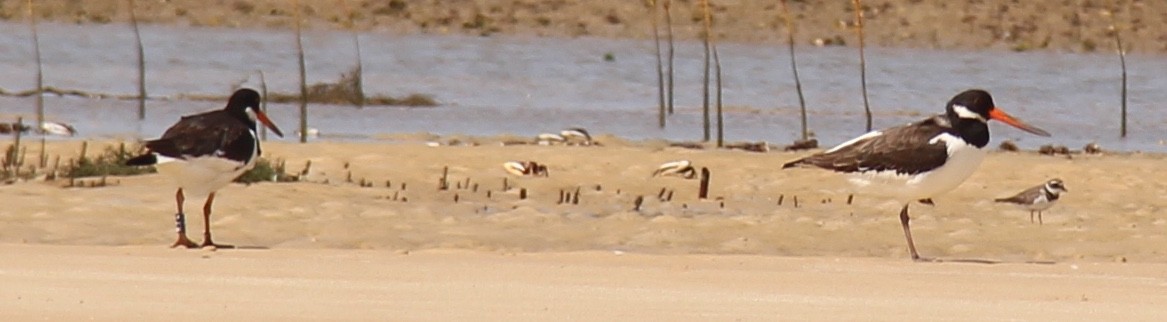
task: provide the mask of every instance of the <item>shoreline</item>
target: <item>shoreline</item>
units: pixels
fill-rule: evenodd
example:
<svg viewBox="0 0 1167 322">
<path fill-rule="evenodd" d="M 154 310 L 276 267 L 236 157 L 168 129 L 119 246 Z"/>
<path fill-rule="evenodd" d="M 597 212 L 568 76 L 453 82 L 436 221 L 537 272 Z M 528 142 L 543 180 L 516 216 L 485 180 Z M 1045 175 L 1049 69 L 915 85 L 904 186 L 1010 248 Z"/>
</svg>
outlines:
<svg viewBox="0 0 1167 322">
<path fill-rule="evenodd" d="M 1083 7 L 995 0 L 956 4 L 941 0 L 931 0 L 908 4 L 889 1 L 865 1 L 866 37 L 868 45 L 895 48 L 1061 52 L 1112 52 L 1115 42 L 1108 28 L 1115 24 L 1122 31 L 1130 52 L 1167 54 L 1167 4 L 1127 0 L 1112 6 L 1090 5 Z M 354 0 L 341 1 L 304 0 L 304 18 L 307 28 L 385 32 L 400 34 L 529 35 L 541 37 L 568 37 L 595 36 L 609 38 L 652 39 L 648 8 L 640 2 L 609 0 L 570 3 L 524 0 L 507 0 L 469 3 L 432 0 L 422 2 Z M 209 6 L 200 1 L 138 2 L 137 14 L 141 23 L 186 26 L 215 26 L 233 28 L 271 28 L 289 30 L 293 25 L 293 10 L 287 2 L 275 0 L 240 1 Z M 717 38 L 726 41 L 785 44 L 785 23 L 778 4 L 745 2 L 719 4 L 714 1 Z M 791 9 L 796 16 L 797 44 L 810 46 L 817 39 L 828 39 L 848 45 L 857 42 L 850 3 L 823 1 L 794 2 Z M 128 8 L 122 0 L 84 1 L 51 0 L 39 2 L 40 20 L 84 24 L 129 24 Z M 695 3 L 679 2 L 673 6 L 677 39 L 697 39 L 701 24 Z M 0 6 L 0 18 L 11 21 L 27 20 L 23 2 L 11 0 Z"/>
</svg>

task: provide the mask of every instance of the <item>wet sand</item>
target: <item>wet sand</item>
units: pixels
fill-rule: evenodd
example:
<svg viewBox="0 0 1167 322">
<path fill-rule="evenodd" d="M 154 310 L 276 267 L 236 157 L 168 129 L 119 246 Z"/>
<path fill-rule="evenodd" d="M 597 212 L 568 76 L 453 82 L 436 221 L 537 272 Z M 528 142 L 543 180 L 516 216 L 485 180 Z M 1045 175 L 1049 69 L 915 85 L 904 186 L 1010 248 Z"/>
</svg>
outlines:
<svg viewBox="0 0 1167 322">
<path fill-rule="evenodd" d="M 972 320 L 1153 320 L 1163 316 L 1165 264 L 1068 263 L 1041 265 L 918 264 L 899 259 L 736 255 L 657 255 L 598 252 L 500 254 L 452 250 L 435 250 L 402 254 L 373 250 L 340 251 L 299 249 L 228 251 L 173 251 L 155 246 L 38 246 L 0 244 L 0 314 L 11 320 L 135 320 L 164 318 L 177 321 L 236 320 L 400 320 L 423 321 L 473 320 L 716 321 L 801 320 L 893 320 L 897 321 Z"/>
<path fill-rule="evenodd" d="M 168 179 L 159 175 L 108 178 L 109 187 L 67 189 L 65 180 L 21 182 L 0 187 L 0 279 L 6 287 L 0 293 L 0 312 L 17 319 L 91 317 L 100 321 L 174 315 L 182 321 L 211 317 L 368 319 L 382 317 L 422 320 L 525 318 L 529 319 L 626 320 L 661 317 L 680 320 L 770 319 L 779 316 L 801 319 L 866 319 L 925 320 L 942 315 L 964 320 L 1149 318 L 1162 313 L 1165 262 L 1162 210 L 1167 187 L 1157 171 L 1165 156 L 1152 154 L 1053 157 L 1027 153 L 993 152 L 972 179 L 931 206 L 913 206 L 914 235 L 922 256 L 998 261 L 995 265 L 960 263 L 921 264 L 908 261 L 895 203 L 858 194 L 852 205 L 845 204 L 850 187 L 841 177 L 807 169 L 777 170 L 780 163 L 805 153 L 693 150 L 669 147 L 663 142 L 628 142 L 602 135 L 603 147 L 537 146 L 498 146 L 497 142 L 516 138 L 438 138 L 425 135 L 397 135 L 393 142 L 265 144 L 265 156 L 286 161 L 290 172 L 298 172 L 309 159 L 313 163 L 303 182 L 232 185 L 219 192 L 212 221 L 215 241 L 246 247 L 238 250 L 173 250 L 173 192 Z M 1045 214 L 1045 225 L 1030 224 L 1026 211 L 990 202 L 1052 177 L 1062 177 L 1071 193 Z M 684 158 L 712 171 L 711 200 L 697 200 L 697 180 L 649 177 L 659 163 Z M 509 160 L 534 160 L 549 165 L 549 178 L 518 178 L 505 173 L 500 164 Z M 201 241 L 200 198 L 187 197 L 188 222 L 193 240 Z M 49 142 L 49 156 L 76 157 L 81 142 Z M 574 191 L 580 189 L 579 205 L 559 204 L 558 190 Z M 480 145 L 427 147 L 426 141 L 449 143 L 453 139 Z M 439 192 L 437 183 L 446 166 L 451 189 Z M 675 192 L 668 203 L 655 198 L 662 187 Z M 637 195 L 646 199 L 639 212 L 631 209 Z M 114 142 L 95 142 L 90 154 Z M 518 189 L 528 189 L 528 200 L 520 200 Z M 504 177 L 511 189 L 502 191 Z"/>
</svg>

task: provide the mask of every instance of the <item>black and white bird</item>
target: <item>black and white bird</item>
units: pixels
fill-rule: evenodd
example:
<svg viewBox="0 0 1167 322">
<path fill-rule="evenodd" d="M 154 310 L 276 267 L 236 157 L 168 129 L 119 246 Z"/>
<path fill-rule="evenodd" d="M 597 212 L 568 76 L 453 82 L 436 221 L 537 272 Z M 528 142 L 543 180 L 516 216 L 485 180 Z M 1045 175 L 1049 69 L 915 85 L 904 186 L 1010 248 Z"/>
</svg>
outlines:
<svg viewBox="0 0 1167 322">
<path fill-rule="evenodd" d="M 906 125 L 870 132 L 825 151 L 786 163 L 782 167 L 810 166 L 853 175 L 850 180 L 870 193 L 887 195 L 903 203 L 900 218 L 912 260 L 922 260 L 916 251 L 910 231 L 908 207 L 913 200 L 931 204 L 932 198 L 954 189 L 969 177 L 979 166 L 986 154 L 985 148 L 990 140 L 988 120 L 997 120 L 1039 136 L 1050 136 L 1048 132 L 1022 122 L 996 107 L 990 94 L 983 90 L 973 89 L 957 94 L 947 104 L 945 113 Z"/>
<path fill-rule="evenodd" d="M 1033 222 L 1034 214 L 1036 211 L 1039 224 L 1043 224 L 1042 216 L 1042 212 L 1053 206 L 1060 199 L 1060 194 L 1068 192 L 1062 180 L 1058 179 L 1052 179 L 1041 185 L 1035 186 L 1025 190 L 1011 197 L 994 199 L 995 202 L 1014 204 L 1026 210 L 1029 210 L 1031 223 Z"/>
<path fill-rule="evenodd" d="M 652 173 L 652 177 L 663 176 L 675 176 L 687 179 L 695 178 L 697 172 L 689 160 L 680 160 L 663 163 Z"/>
<path fill-rule="evenodd" d="M 257 158 L 261 152 L 256 130 L 257 119 L 282 138 L 282 133 L 259 108 L 260 96 L 256 91 L 247 88 L 235 91 L 224 109 L 182 117 L 179 122 L 167 129 L 161 138 L 145 142 L 147 153 L 126 161 L 127 165 L 155 165 L 158 171 L 176 179 L 178 186 L 176 197 L 177 210 L 176 219 L 177 240 L 171 247 L 181 246 L 191 248 L 198 246 L 231 247 L 227 245 L 218 245 L 213 242 L 210 230 L 211 207 L 217 190 L 227 185 L 244 172 L 254 167 Z M 203 244 L 197 245 L 186 237 L 183 205 L 186 194 L 207 197 L 203 209 L 205 226 Z"/>
<path fill-rule="evenodd" d="M 548 177 L 549 173 L 546 165 L 540 164 L 534 161 L 507 161 L 509 162 L 504 162 L 502 166 L 505 171 L 513 175 L 518 176 Z"/>
<path fill-rule="evenodd" d="M 586 129 L 578 127 L 573 127 L 560 131 L 559 135 L 569 142 L 578 141 L 580 142 L 574 142 L 580 145 L 587 146 L 592 145 L 592 138 Z"/>
</svg>

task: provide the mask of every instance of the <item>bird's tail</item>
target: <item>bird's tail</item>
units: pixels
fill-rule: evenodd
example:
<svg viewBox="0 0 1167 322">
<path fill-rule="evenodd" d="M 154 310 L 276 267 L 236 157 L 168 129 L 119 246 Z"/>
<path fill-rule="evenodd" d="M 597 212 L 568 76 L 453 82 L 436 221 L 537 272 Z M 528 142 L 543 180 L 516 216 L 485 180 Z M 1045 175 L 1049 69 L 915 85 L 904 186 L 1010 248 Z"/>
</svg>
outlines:
<svg viewBox="0 0 1167 322">
<path fill-rule="evenodd" d="M 1003 203 L 1015 203 L 1016 201 L 1012 198 L 996 198 L 995 197 L 994 202 Z"/>
<path fill-rule="evenodd" d="M 156 155 L 152 153 L 148 153 L 143 155 L 132 158 L 126 161 L 125 164 L 129 166 L 144 166 L 157 164 L 158 160 Z"/>
</svg>

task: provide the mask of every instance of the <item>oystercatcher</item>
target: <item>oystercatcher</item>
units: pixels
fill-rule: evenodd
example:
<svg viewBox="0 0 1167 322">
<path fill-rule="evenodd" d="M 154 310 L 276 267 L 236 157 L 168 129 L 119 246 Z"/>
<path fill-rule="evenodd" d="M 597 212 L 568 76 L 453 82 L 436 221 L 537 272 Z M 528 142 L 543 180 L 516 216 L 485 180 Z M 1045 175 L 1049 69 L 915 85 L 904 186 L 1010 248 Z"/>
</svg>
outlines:
<svg viewBox="0 0 1167 322">
<path fill-rule="evenodd" d="M 922 261 L 915 248 L 910 230 L 908 207 L 913 200 L 930 204 L 932 198 L 952 190 L 968 178 L 979 166 L 986 153 L 983 148 L 990 142 L 988 120 L 997 120 L 1036 135 L 1051 136 L 1048 132 L 1020 121 L 996 107 L 990 94 L 983 90 L 973 89 L 957 94 L 947 103 L 946 113 L 905 125 L 867 133 L 823 152 L 786 163 L 782 167 L 811 166 L 842 173 L 857 174 L 851 181 L 863 187 L 875 183 L 883 183 L 882 188 L 871 190 L 892 196 L 903 203 L 900 218 L 912 260 Z"/>
<path fill-rule="evenodd" d="M 1037 212 L 1038 223 L 1043 225 L 1042 216 L 1042 212 L 1051 207 L 1059 200 L 1060 194 L 1068 192 L 1062 180 L 1058 179 L 1052 179 L 1041 185 L 1035 186 L 1025 190 L 1011 197 L 994 199 L 995 202 L 1008 203 L 1017 205 L 1026 210 L 1030 210 L 1030 219 L 1032 224 L 1034 212 Z"/>
<path fill-rule="evenodd" d="M 175 178 L 178 184 L 176 195 L 177 212 L 176 219 L 177 240 L 171 247 L 183 246 L 189 248 L 200 246 L 231 247 L 214 243 L 211 236 L 209 219 L 215 192 L 232 181 L 244 172 L 254 167 L 257 158 L 261 152 L 256 131 L 256 120 L 261 122 L 279 136 L 284 135 L 259 108 L 260 96 L 256 91 L 247 88 L 235 91 L 224 109 L 183 117 L 166 131 L 161 138 L 145 142 L 147 153 L 126 161 L 127 165 L 156 165 L 159 172 Z M 197 245 L 187 238 L 185 231 L 185 220 L 183 211 L 184 193 L 197 196 L 206 196 L 204 207 L 204 239 L 202 245 Z"/>
</svg>

